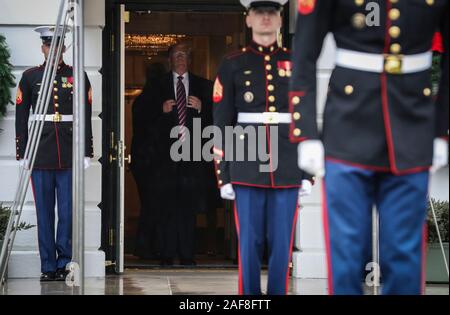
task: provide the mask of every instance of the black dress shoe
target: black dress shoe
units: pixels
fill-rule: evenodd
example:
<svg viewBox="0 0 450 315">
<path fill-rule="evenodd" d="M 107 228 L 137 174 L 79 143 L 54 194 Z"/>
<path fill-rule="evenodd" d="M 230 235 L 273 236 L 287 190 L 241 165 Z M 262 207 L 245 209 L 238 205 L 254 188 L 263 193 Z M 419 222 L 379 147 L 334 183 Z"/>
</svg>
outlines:
<svg viewBox="0 0 450 315">
<path fill-rule="evenodd" d="M 63 268 L 58 268 L 55 274 L 55 280 L 58 281 L 65 281 L 66 279 L 66 277 L 69 272 Z"/>
<path fill-rule="evenodd" d="M 43 272 L 40 277 L 40 281 L 43 282 L 55 281 L 55 272 Z"/>
</svg>

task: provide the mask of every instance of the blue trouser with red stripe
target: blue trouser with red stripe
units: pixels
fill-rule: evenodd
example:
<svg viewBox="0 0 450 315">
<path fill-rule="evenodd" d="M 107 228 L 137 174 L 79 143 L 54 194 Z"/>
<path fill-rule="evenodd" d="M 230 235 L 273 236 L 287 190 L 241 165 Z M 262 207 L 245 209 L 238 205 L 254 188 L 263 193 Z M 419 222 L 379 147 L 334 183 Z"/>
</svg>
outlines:
<svg viewBox="0 0 450 315">
<path fill-rule="evenodd" d="M 239 294 L 252 295 L 261 295 L 261 267 L 266 239 L 268 247 L 268 282 L 267 295 L 287 295 L 289 271 L 289 264 L 292 252 L 295 223 L 297 216 L 298 188 L 286 189 L 275 189 L 250 187 L 235 185 L 236 199 L 236 224 L 239 241 Z"/>
<path fill-rule="evenodd" d="M 66 264 L 71 261 L 72 253 L 72 170 L 41 170 L 37 169 L 32 171 L 32 184 L 36 207 L 39 248 L 41 263 L 41 272 L 54 272 L 58 268 L 65 268 Z M 57 199 L 58 205 L 58 218 L 56 238 L 55 237 L 55 199 Z"/>
<path fill-rule="evenodd" d="M 379 226 L 380 264 L 383 294 L 421 294 L 424 282 L 423 275 L 424 244 L 427 196 L 429 179 L 429 172 L 423 172 L 398 176 L 388 173 L 382 173 L 346 165 L 339 163 L 327 161 L 326 165 L 324 218 L 329 268 L 329 289 L 331 294 L 359 295 L 363 293 L 362 285 L 367 255 L 372 231 L 372 211 L 373 205 L 377 206 L 380 221 Z"/>
</svg>

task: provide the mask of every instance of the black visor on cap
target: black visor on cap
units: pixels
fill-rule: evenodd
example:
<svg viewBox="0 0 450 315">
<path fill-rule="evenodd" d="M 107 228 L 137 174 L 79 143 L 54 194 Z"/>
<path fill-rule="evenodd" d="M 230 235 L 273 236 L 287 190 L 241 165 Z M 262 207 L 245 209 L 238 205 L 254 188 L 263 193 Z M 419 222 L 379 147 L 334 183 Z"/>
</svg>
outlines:
<svg viewBox="0 0 450 315">
<path fill-rule="evenodd" d="M 256 2 L 252 2 L 250 6 L 250 9 L 255 8 L 264 8 L 262 7 L 271 8 L 276 8 L 274 9 L 279 10 L 281 9 L 281 5 L 279 3 L 271 1 L 254 1 Z"/>
<path fill-rule="evenodd" d="M 50 45 L 53 38 L 54 37 L 49 36 L 45 36 L 47 37 L 41 37 L 42 41 L 43 44 L 46 45 Z M 61 37 L 58 37 L 57 39 L 58 41 L 61 40 Z"/>
</svg>

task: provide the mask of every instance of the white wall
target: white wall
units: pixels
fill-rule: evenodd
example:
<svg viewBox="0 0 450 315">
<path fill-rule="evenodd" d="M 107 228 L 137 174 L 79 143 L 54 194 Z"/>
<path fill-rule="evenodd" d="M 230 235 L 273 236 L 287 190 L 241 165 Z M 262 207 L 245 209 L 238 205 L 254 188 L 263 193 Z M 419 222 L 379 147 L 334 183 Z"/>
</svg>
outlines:
<svg viewBox="0 0 450 315">
<path fill-rule="evenodd" d="M 86 70 L 93 89 L 93 110 L 92 121 L 94 141 L 94 157 L 92 165 L 86 172 L 86 276 L 104 277 L 105 269 L 105 257 L 103 252 L 98 250 L 100 246 L 101 224 L 101 213 L 97 206 L 101 199 L 101 166 L 97 161 L 102 154 L 101 149 L 102 123 L 98 116 L 101 110 L 102 102 L 102 75 L 98 72 L 102 65 L 102 29 L 104 25 L 104 0 L 90 0 L 85 2 L 85 22 L 86 26 L 85 37 L 85 58 Z M 40 51 L 41 41 L 38 34 L 32 30 L 37 26 L 55 24 L 60 1 L 56 0 L 0 0 L 0 33 L 5 36 L 11 52 L 11 62 L 14 67 L 14 74 L 18 83 L 24 70 L 43 63 L 43 56 Z M 4 129 L 0 134 L 0 202 L 7 204 L 12 202 L 17 184 L 19 168 L 15 158 L 15 131 L 14 127 L 15 113 L 15 107 L 10 105 L 6 118 L 0 119 L 0 129 Z M 40 273 L 40 263 L 38 253 L 37 232 L 35 228 L 28 231 L 18 232 L 15 243 L 9 267 L 9 277 L 38 277 Z M 33 198 L 29 190 L 21 219 L 32 224 L 36 224 L 36 216 Z M 68 64 L 72 64 L 72 53 L 70 48 L 64 59 Z M 66 46 L 71 42 L 71 34 L 66 38 Z M 16 87 L 11 94 L 16 96 Z"/>
</svg>

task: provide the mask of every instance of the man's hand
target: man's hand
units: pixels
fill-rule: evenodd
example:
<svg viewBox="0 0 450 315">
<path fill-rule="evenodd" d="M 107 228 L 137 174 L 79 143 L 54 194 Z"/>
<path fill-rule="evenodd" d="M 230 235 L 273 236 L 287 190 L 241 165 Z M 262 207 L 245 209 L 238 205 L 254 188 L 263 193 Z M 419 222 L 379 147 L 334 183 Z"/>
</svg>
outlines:
<svg viewBox="0 0 450 315">
<path fill-rule="evenodd" d="M 188 99 L 188 103 L 187 107 L 197 109 L 198 112 L 200 113 L 202 109 L 202 103 L 200 99 L 194 96 L 189 96 Z"/>
<path fill-rule="evenodd" d="M 298 147 L 298 155 L 299 159 L 298 163 L 300 168 L 308 173 L 317 177 L 323 177 L 325 174 L 325 159 L 324 146 L 320 140 L 307 140 L 300 143 Z"/>
<path fill-rule="evenodd" d="M 168 100 L 163 103 L 163 112 L 166 113 L 170 113 L 173 109 L 174 106 L 176 106 L 176 101 L 174 100 Z"/>
<path fill-rule="evenodd" d="M 312 183 L 308 180 L 302 180 L 302 184 L 301 188 L 299 192 L 299 197 L 305 197 L 311 195 L 312 191 Z"/>
<path fill-rule="evenodd" d="M 448 141 L 445 140 L 440 138 L 436 138 L 434 141 L 434 147 L 433 164 L 431 170 L 432 174 L 436 172 L 440 169 L 447 166 L 448 164 L 448 151 L 449 153 Z"/>
<path fill-rule="evenodd" d="M 227 184 L 223 186 L 222 186 L 220 190 L 221 195 L 222 199 L 229 200 L 235 200 L 236 197 L 235 194 L 232 184 Z"/>
</svg>

